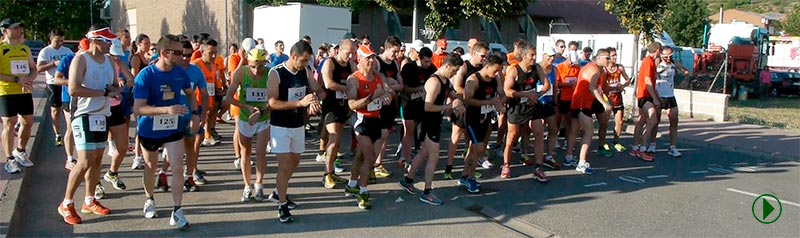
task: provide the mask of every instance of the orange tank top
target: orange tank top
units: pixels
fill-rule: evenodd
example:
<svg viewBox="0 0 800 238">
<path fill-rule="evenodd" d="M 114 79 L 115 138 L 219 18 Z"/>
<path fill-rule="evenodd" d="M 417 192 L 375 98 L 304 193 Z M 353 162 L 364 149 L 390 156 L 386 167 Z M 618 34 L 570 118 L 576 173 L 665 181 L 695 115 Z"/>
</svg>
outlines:
<svg viewBox="0 0 800 238">
<path fill-rule="evenodd" d="M 355 75 L 358 80 L 357 99 L 361 99 L 365 98 L 374 93 L 377 88 L 382 87 L 383 83 L 377 73 L 373 71 L 373 80 L 369 81 L 360 71 L 355 73 Z M 356 110 L 358 114 L 366 118 L 379 118 L 383 100 L 380 98 L 376 98 L 366 106 L 367 107 Z"/>
<path fill-rule="evenodd" d="M 585 78 L 583 75 L 584 70 L 586 70 L 590 67 L 597 67 L 595 63 L 589 63 L 581 69 L 578 75 L 578 81 L 575 87 L 574 92 L 572 96 L 571 109 L 581 110 L 582 109 L 592 109 L 592 104 L 595 99 L 593 94 L 590 89 L 591 78 Z M 597 88 L 602 89 L 605 84 L 606 76 L 603 70 L 599 71 L 600 75 L 597 82 Z"/>
</svg>

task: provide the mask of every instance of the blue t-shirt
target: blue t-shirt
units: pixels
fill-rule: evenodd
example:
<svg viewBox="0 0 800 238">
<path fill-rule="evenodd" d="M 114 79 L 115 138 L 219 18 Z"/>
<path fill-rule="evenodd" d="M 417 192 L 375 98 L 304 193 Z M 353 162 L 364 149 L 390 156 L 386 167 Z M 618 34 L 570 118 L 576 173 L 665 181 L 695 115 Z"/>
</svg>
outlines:
<svg viewBox="0 0 800 238">
<path fill-rule="evenodd" d="M 279 57 L 277 54 L 273 53 L 274 54 L 270 54 L 269 57 L 271 64 L 270 63 L 270 68 L 272 68 L 288 60 L 289 58 L 289 56 L 285 54 L 281 54 Z"/>
<path fill-rule="evenodd" d="M 166 72 L 161 71 L 154 65 L 150 65 L 141 70 L 134 81 L 133 96 L 135 100 L 146 100 L 146 105 L 157 107 L 162 107 L 176 105 L 185 105 L 186 100 L 184 95 L 180 93 L 183 89 L 191 89 L 190 78 L 184 69 L 177 67 L 173 67 L 170 71 Z M 140 116 L 138 120 L 137 126 L 138 136 L 149 139 L 162 139 L 180 133 L 184 133 L 189 121 L 186 119 L 191 117 L 191 111 L 184 115 L 180 116 L 177 121 L 171 119 L 169 115 L 149 116 Z M 154 117 L 160 117 L 158 118 L 162 123 L 154 123 Z"/>
<path fill-rule="evenodd" d="M 562 57 L 557 57 L 554 61 L 553 67 L 554 66 L 556 66 L 566 61 L 566 58 Z"/>
<path fill-rule="evenodd" d="M 71 63 L 75 56 L 75 54 L 74 54 L 63 57 L 60 64 L 59 65 L 56 70 L 57 72 L 61 72 L 64 76 L 65 80 L 69 78 L 69 70 Z M 68 88 L 67 86 L 63 86 L 62 88 L 61 97 L 62 102 L 67 103 L 65 102 L 70 102 L 71 98 L 68 92 Z"/>
<path fill-rule="evenodd" d="M 553 87 L 555 87 L 556 73 L 555 65 L 554 65 L 551 70 L 546 76 L 551 86 L 551 91 L 553 91 Z M 551 95 L 546 95 L 548 96 L 543 96 L 539 98 L 540 103 L 545 104 L 550 104 L 554 103 L 553 96 Z M 538 81 L 537 85 L 542 85 L 542 83 Z"/>
<path fill-rule="evenodd" d="M 207 86 L 204 75 L 199 67 L 195 65 L 189 64 L 189 65 L 185 70 L 187 74 L 189 77 L 191 88 L 194 90 L 198 88 L 205 90 L 206 90 Z M 181 103 L 188 105 L 188 98 L 184 97 L 185 100 Z M 184 94 L 183 90 L 180 94 Z"/>
</svg>

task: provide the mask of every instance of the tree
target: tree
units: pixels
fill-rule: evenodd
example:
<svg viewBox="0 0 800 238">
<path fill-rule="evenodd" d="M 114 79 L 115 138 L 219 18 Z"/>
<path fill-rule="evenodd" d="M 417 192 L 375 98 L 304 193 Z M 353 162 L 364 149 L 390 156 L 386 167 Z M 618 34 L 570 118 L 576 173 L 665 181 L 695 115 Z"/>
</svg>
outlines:
<svg viewBox="0 0 800 238">
<path fill-rule="evenodd" d="M 622 27 L 626 28 L 634 37 L 643 36 L 643 40 L 647 43 L 652 42 L 655 36 L 659 36 L 663 30 L 664 23 L 665 9 L 667 0 L 606 0 L 605 5 L 605 10 L 616 16 L 620 20 Z"/>
<path fill-rule="evenodd" d="M 666 7 L 667 11 L 667 16 L 664 20 L 664 28 L 670 35 L 676 44 L 681 46 L 700 47 L 702 43 L 704 28 L 708 21 L 706 17 L 709 15 L 704 3 L 700 0 L 670 0 Z"/>
<path fill-rule="evenodd" d="M 103 5 L 103 0 L 81 1 L 70 1 L 62 0 L 58 1 L 44 0 L 4 0 L 0 6 L 0 15 L 3 18 L 13 18 L 18 19 L 25 24 L 25 30 L 24 32 L 26 39 L 35 39 L 47 42 L 49 33 L 52 29 L 59 29 L 65 32 L 65 39 L 80 39 L 85 35 L 92 22 L 106 22 L 100 19 L 100 10 Z M 90 6 L 93 12 L 90 12 Z"/>
<path fill-rule="evenodd" d="M 780 25 L 785 32 L 789 35 L 796 36 L 800 36 L 800 5 L 796 5 L 792 11 L 787 16 L 785 21 L 781 22 Z"/>
</svg>

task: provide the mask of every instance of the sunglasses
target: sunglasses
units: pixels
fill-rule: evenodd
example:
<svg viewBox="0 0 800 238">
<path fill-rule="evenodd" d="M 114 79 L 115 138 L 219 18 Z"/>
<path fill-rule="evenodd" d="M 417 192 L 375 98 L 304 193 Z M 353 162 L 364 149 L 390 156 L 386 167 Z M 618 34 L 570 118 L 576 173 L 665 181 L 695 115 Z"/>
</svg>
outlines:
<svg viewBox="0 0 800 238">
<path fill-rule="evenodd" d="M 99 38 L 99 37 L 97 38 L 92 38 L 92 40 L 97 40 L 103 42 L 107 44 L 111 44 L 112 42 L 113 41 L 103 38 Z"/>
<path fill-rule="evenodd" d="M 672 56 L 663 56 L 660 58 L 665 59 L 672 59 Z"/>
</svg>

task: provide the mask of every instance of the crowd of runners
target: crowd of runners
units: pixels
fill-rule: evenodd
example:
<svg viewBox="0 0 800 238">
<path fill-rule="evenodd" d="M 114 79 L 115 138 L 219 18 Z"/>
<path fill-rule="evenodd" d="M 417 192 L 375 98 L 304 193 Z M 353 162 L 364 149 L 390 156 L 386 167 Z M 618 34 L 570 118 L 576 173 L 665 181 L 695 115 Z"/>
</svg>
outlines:
<svg viewBox="0 0 800 238">
<path fill-rule="evenodd" d="M 156 218 L 155 192 L 171 192 L 173 209 L 168 224 L 184 230 L 190 226 L 181 208 L 184 191 L 197 191 L 208 181 L 197 165 L 205 147 L 219 145 L 221 138 L 215 124 L 228 114 L 235 124 L 233 165 L 241 171 L 244 186 L 241 201 L 272 201 L 277 203 L 280 223 L 293 222 L 291 210 L 299 206 L 288 198 L 290 180 L 307 146 L 306 133 L 314 133 L 308 117 L 319 117 L 320 146 L 316 160 L 325 164 L 321 185 L 326 189 L 343 188 L 345 193 L 355 197 L 358 208 L 371 209 L 368 184 L 393 175 L 386 169 L 388 142 L 392 136 L 401 140 L 395 154 L 399 174 L 395 174 L 399 187 L 411 194 L 419 194 L 419 201 L 435 206 L 444 204 L 431 190 L 438 164 L 440 143 L 447 143 L 447 161 L 443 175 L 444 180 L 454 180 L 469 193 L 481 192 L 479 167 L 489 169 L 499 163 L 501 178 L 512 178 L 511 167 L 521 170 L 528 165 L 535 181 L 549 182 L 546 171 L 573 167 L 580 174 L 592 174 L 591 159 L 595 120 L 599 126 L 596 157 L 611 157 L 627 148 L 619 141 L 624 115 L 622 92 L 635 82 L 638 113 L 630 156 L 649 162 L 654 160 L 655 134 L 662 111 L 666 109 L 670 123 L 670 157 L 682 156 L 676 146 L 677 105 L 673 95 L 673 80 L 676 74 L 689 72 L 672 58 L 672 49 L 653 43 L 649 45 L 636 81 L 627 75 L 614 48 L 578 50 L 578 43 L 557 40 L 554 46 L 538 49 L 523 39 L 515 41 L 513 51 L 502 57 L 490 51 L 487 42 L 470 38 L 468 48 L 448 51 L 446 39 L 439 39 L 433 50 L 417 42 L 406 44 L 393 35 L 374 47 L 370 38 L 347 33 L 340 42 L 324 43 L 315 50 L 308 35 L 285 50 L 284 42 L 278 40 L 271 55 L 262 39 L 245 39 L 239 44 L 231 44 L 224 55 L 220 43 L 203 33 L 197 36 L 167 35 L 152 38 L 141 33 L 133 38 L 126 29 L 112 32 L 108 26 L 92 25 L 75 53 L 63 45 L 64 32 L 52 30 L 49 44 L 33 59 L 22 35 L 24 23 L 10 18 L 0 22 L 3 38 L 0 48 L 0 112 L 3 124 L 2 145 L 7 157 L 5 171 L 13 174 L 33 165 L 25 150 L 33 121 L 32 85 L 39 73 L 45 73 L 56 147 L 62 145 L 66 152 L 65 167 L 70 172 L 63 201 L 56 209 L 67 224 L 81 224 L 73 199 L 81 182 L 86 184 L 80 211 L 85 214 L 107 215 L 112 212 L 98 201 L 106 194 L 101 177 L 117 190 L 126 190 L 126 185 L 117 175 L 128 152 L 134 153 L 131 170 L 142 170 L 145 195 L 143 213 L 146 218 Z M 274 190 L 265 194 L 264 182 L 267 154 L 274 154 L 279 165 Z M 462 142 L 466 145 L 460 177 L 453 176 L 457 149 Z M 614 122 L 613 143 L 607 143 L 606 132 L 611 117 Z M 344 156 L 340 147 L 349 136 L 351 141 L 350 156 Z M 101 171 L 106 153 L 112 160 L 106 173 Z M 414 186 L 416 180 L 424 180 L 422 190 Z M 573 153 L 576 142 L 580 142 L 577 156 Z M 451 134 L 442 134 L 446 129 L 449 120 Z M 129 136 L 129 128 L 135 128 L 136 133 Z"/>
</svg>

